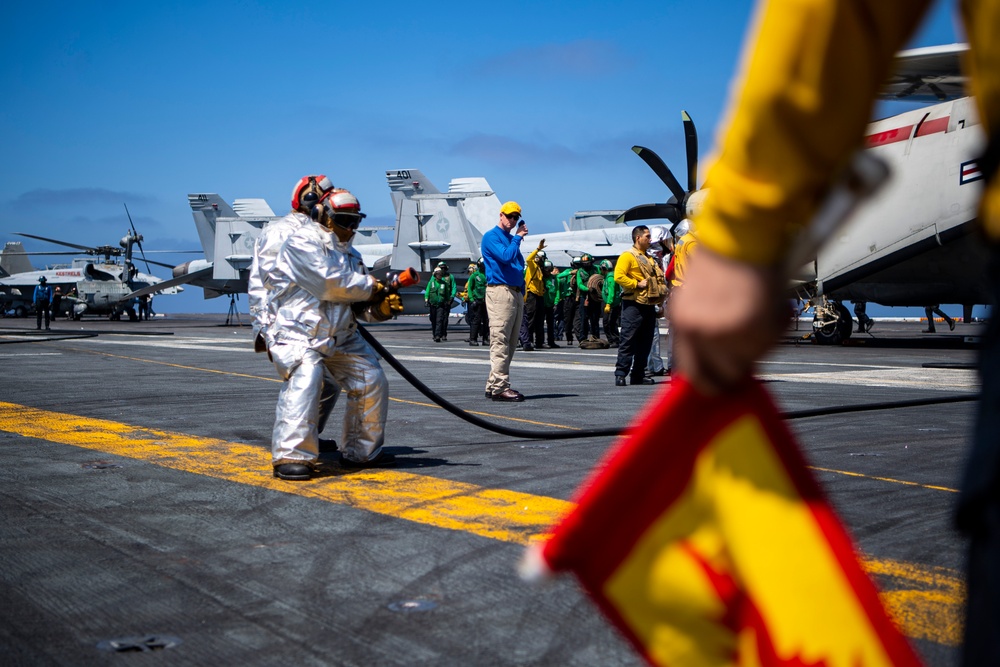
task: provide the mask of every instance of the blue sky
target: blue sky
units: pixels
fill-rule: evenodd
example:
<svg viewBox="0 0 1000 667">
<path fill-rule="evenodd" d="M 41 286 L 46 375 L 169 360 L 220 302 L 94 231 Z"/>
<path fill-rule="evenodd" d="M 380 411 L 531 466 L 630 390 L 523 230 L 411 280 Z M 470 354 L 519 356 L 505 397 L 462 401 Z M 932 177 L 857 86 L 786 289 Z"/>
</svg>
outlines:
<svg viewBox="0 0 1000 667">
<path fill-rule="evenodd" d="M 192 192 L 217 192 L 224 198 L 264 197 L 279 214 L 287 211 L 290 188 L 302 174 L 321 172 L 357 194 L 371 224 L 394 224 L 384 170 L 416 167 L 442 189 L 452 177 L 485 176 L 501 199 L 518 199 L 534 232 L 556 230 L 577 210 L 622 208 L 666 198 L 664 186 L 629 148 L 638 143 L 657 150 L 683 181 L 684 148 L 680 113 L 686 109 L 698 124 L 702 157 L 708 153 L 738 57 L 753 3 L 718 0 L 603 3 L 592 2 L 412 3 L 393 2 L 310 5 L 275 2 L 33 2 L 14 0 L 0 9 L 0 83 L 4 94 L 0 124 L 4 168 L 0 185 L 0 243 L 21 239 L 30 251 L 56 248 L 10 234 L 26 232 L 85 245 L 115 244 L 129 226 L 122 203 L 126 203 L 148 249 L 198 249 L 199 245 L 185 195 Z M 950 3 L 939 3 L 912 46 L 958 42 Z M 202 301 L 201 290 L 189 288 L 183 296 L 158 298 L 160 312 L 226 312 L 226 299 Z M 159 257 L 177 264 L 195 256 Z M 36 267 L 60 258 L 33 257 Z"/>
</svg>

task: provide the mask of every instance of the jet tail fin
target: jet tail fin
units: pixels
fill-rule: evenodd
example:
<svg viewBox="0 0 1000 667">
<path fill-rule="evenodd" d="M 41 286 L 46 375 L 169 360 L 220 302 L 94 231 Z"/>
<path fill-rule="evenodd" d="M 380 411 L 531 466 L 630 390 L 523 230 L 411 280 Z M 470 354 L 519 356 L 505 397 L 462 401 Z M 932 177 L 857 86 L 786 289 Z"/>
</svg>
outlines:
<svg viewBox="0 0 1000 667">
<path fill-rule="evenodd" d="M 391 268 L 398 271 L 412 266 L 423 272 L 430 272 L 439 261 L 459 261 L 463 267 L 480 256 L 480 246 L 483 233 L 495 225 L 499 215 L 500 202 L 484 178 L 471 178 L 455 179 L 450 182 L 448 192 L 442 192 L 431 183 L 421 171 L 411 170 L 387 170 L 386 175 L 396 215 L 396 223 Z"/>
<path fill-rule="evenodd" d="M 215 248 L 216 224 L 217 218 L 234 218 L 239 217 L 234 209 L 217 194 L 211 193 L 209 194 L 189 194 L 188 199 L 199 236 L 207 261 L 214 262 Z"/>
</svg>

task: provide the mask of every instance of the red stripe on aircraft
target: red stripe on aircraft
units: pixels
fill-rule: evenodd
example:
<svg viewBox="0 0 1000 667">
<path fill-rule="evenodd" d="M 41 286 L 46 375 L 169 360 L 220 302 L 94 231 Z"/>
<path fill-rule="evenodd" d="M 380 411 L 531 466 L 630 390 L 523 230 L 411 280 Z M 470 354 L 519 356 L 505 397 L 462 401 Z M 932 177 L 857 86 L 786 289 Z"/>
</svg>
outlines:
<svg viewBox="0 0 1000 667">
<path fill-rule="evenodd" d="M 908 140 L 913 129 L 913 125 L 908 125 L 865 136 L 864 143 L 865 148 L 885 145 L 902 141 Z M 944 117 L 925 121 L 919 128 L 916 135 L 919 137 L 947 131 L 949 121 L 949 117 Z"/>
</svg>

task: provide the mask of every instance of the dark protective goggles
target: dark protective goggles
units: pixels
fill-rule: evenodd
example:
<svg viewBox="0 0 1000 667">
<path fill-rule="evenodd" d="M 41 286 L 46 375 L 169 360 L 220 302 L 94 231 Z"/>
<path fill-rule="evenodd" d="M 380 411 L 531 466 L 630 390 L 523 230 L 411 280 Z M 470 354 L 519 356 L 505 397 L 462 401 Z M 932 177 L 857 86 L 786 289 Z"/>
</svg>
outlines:
<svg viewBox="0 0 1000 667">
<path fill-rule="evenodd" d="M 355 230 L 359 227 L 364 216 L 363 214 L 345 213 L 337 213 L 330 216 L 330 218 L 333 224 L 344 229 Z"/>
<path fill-rule="evenodd" d="M 516 223 L 520 220 L 521 216 L 519 213 L 513 213 L 504 215 L 510 220 Z"/>
</svg>

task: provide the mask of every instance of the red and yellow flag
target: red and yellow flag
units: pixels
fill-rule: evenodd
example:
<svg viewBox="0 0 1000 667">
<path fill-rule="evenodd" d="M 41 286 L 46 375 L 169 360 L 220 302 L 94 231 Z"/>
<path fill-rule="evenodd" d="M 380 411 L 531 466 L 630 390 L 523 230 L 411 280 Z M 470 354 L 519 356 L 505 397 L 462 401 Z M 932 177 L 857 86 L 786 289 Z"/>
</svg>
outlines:
<svg viewBox="0 0 1000 667">
<path fill-rule="evenodd" d="M 736 394 L 713 398 L 704 397 L 681 378 L 651 400 L 633 431 L 622 439 L 579 492 L 578 506 L 559 524 L 541 552 L 549 568 L 573 571 L 608 616 L 653 665 L 761 665 L 845 667 L 921 664 L 882 606 L 875 587 L 861 567 L 849 537 L 810 472 L 763 386 L 750 380 Z"/>
</svg>

